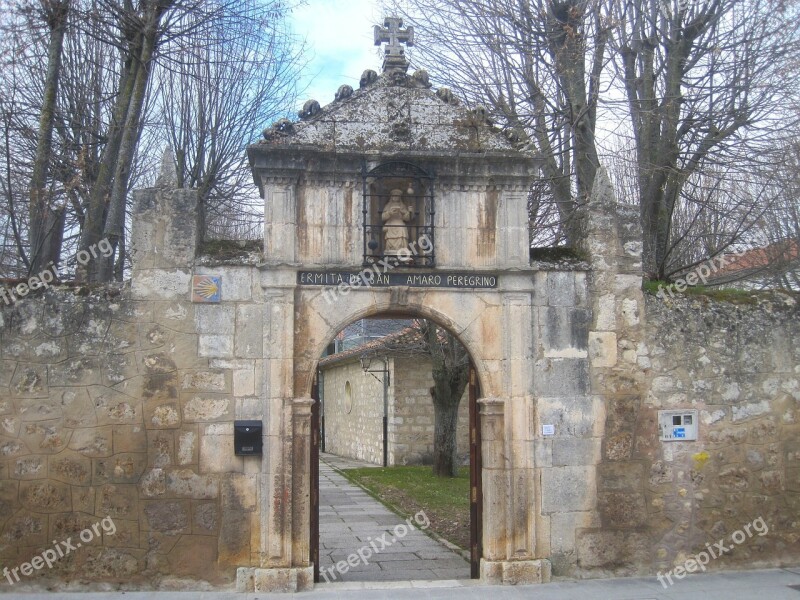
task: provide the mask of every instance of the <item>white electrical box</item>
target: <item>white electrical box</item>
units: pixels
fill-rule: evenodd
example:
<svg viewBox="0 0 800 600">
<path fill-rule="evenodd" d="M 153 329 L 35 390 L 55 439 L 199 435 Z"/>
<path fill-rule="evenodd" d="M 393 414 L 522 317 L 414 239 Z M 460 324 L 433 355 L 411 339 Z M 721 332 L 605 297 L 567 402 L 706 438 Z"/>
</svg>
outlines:
<svg viewBox="0 0 800 600">
<path fill-rule="evenodd" d="M 698 410 L 666 410 L 658 411 L 659 428 L 661 441 L 693 441 L 697 440 L 698 434 Z"/>
</svg>

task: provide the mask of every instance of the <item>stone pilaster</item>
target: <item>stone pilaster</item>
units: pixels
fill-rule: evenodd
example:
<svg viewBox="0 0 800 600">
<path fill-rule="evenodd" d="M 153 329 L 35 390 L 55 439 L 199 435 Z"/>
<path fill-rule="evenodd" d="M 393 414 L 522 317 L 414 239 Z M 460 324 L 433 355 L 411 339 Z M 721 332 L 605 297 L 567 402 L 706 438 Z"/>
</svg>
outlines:
<svg viewBox="0 0 800 600">
<path fill-rule="evenodd" d="M 513 509 L 512 494 L 521 494 L 527 498 L 527 493 L 512 486 L 512 479 L 526 488 L 524 478 L 514 477 L 506 437 L 506 421 L 505 414 L 507 401 L 499 398 L 483 398 L 478 401 L 480 409 L 483 505 L 483 518 L 482 529 L 483 551 L 480 568 L 481 579 L 487 583 L 516 585 L 548 582 L 550 578 L 550 565 L 547 559 L 533 559 L 530 552 L 516 553 L 515 540 L 522 534 L 527 544 L 526 528 L 520 532 Z"/>
<path fill-rule="evenodd" d="M 582 244 L 591 265 L 588 287 L 592 317 L 589 330 L 590 390 L 592 398 L 602 403 L 606 414 L 604 425 L 601 461 L 597 468 L 596 522 L 577 532 L 577 570 L 584 573 L 600 570 L 605 573 L 629 562 L 632 554 L 648 552 L 642 507 L 645 503 L 642 479 L 636 475 L 641 472 L 641 463 L 637 460 L 635 444 L 640 413 L 645 390 L 645 372 L 639 365 L 639 357 L 647 354 L 644 326 L 644 300 L 642 290 L 642 245 L 638 208 L 617 203 L 607 173 L 599 169 L 591 198 L 582 215 Z M 605 548 L 598 555 L 597 547 Z"/>
</svg>

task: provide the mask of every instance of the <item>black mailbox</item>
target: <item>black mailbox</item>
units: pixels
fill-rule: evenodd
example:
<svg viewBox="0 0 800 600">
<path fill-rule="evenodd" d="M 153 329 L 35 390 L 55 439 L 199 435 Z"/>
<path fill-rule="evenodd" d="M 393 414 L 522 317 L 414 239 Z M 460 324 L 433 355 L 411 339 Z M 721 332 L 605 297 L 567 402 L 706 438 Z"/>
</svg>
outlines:
<svg viewBox="0 0 800 600">
<path fill-rule="evenodd" d="M 262 455 L 262 422 L 259 420 L 238 420 L 234 422 L 234 439 L 235 455 Z"/>
</svg>

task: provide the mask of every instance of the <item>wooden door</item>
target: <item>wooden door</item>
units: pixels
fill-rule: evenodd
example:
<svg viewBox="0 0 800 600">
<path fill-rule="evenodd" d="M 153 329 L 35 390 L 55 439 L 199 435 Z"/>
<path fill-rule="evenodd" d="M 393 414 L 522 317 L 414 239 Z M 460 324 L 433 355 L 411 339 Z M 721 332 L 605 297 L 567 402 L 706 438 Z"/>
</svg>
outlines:
<svg viewBox="0 0 800 600">
<path fill-rule="evenodd" d="M 320 417 L 319 384 L 316 376 L 312 388 L 312 397 L 314 401 L 311 412 L 310 472 L 310 534 L 309 541 L 310 555 L 309 560 L 313 564 L 314 582 L 319 583 L 319 461 L 320 439 Z"/>
<path fill-rule="evenodd" d="M 469 407 L 470 473 L 470 534 L 471 578 L 480 579 L 480 561 L 482 554 L 482 510 L 481 461 L 481 444 L 479 410 L 477 403 L 480 392 L 475 366 L 470 362 L 468 387 Z"/>
</svg>

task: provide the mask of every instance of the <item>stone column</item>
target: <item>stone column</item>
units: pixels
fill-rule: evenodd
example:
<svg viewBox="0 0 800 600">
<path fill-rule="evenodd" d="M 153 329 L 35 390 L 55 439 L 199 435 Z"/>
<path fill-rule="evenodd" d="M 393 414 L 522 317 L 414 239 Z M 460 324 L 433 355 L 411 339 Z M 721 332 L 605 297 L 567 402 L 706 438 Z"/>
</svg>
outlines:
<svg viewBox="0 0 800 600">
<path fill-rule="evenodd" d="M 293 420 L 292 443 L 293 450 L 292 471 L 292 552 L 291 563 L 293 567 L 308 567 L 310 546 L 309 541 L 311 511 L 310 500 L 310 472 L 311 412 L 314 400 L 310 398 L 300 398 L 294 400 L 292 407 L 293 411 Z"/>
<path fill-rule="evenodd" d="M 597 173 L 591 197 L 580 216 L 582 248 L 588 255 L 591 268 L 588 290 L 592 316 L 589 339 L 591 394 L 605 409 L 601 463 L 597 467 L 597 493 L 596 508 L 599 519 L 595 523 L 576 532 L 577 568 L 586 573 L 631 572 L 631 565 L 637 563 L 649 564 L 650 540 L 646 525 L 646 479 L 642 458 L 637 452 L 634 441 L 647 439 L 652 435 L 641 409 L 646 390 L 644 364 L 639 361 L 648 355 L 644 325 L 644 300 L 642 290 L 642 240 L 637 207 L 618 204 L 606 170 L 601 168 Z"/>
<path fill-rule="evenodd" d="M 134 190 L 133 198 L 131 248 L 133 260 L 132 291 L 135 297 L 160 300 L 172 300 L 185 297 L 189 293 L 191 273 L 198 245 L 201 237 L 199 214 L 199 197 L 197 189 L 184 189 L 178 187 L 171 151 L 167 150 L 162 161 L 161 171 L 154 188 Z"/>
<path fill-rule="evenodd" d="M 513 493 L 527 498 L 527 474 L 514 474 L 506 433 L 507 427 L 505 415 L 507 401 L 499 398 L 484 398 L 478 401 L 480 407 L 483 507 L 481 577 L 485 583 L 514 585 L 523 584 L 543 583 L 550 580 L 550 562 L 546 559 L 532 559 L 533 548 L 525 549 L 521 554 L 516 552 L 515 540 L 524 539 L 526 545 L 533 540 L 527 540 L 526 531 L 518 531 L 524 525 L 516 522 L 517 516 L 514 511 Z M 534 517 L 531 515 L 525 522 Z"/>
<path fill-rule="evenodd" d="M 296 181 L 285 177 L 263 177 L 262 182 L 265 203 L 264 252 L 265 259 L 271 264 L 293 264 L 297 259 L 297 216 Z"/>
<path fill-rule="evenodd" d="M 483 509 L 482 536 L 483 554 L 481 562 L 481 578 L 494 579 L 493 570 L 497 563 L 506 558 L 506 547 L 508 531 L 509 466 L 505 448 L 504 419 L 505 400 L 497 398 L 484 398 L 478 400 L 480 415 L 481 439 L 481 470 L 483 498 Z"/>
</svg>

